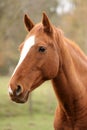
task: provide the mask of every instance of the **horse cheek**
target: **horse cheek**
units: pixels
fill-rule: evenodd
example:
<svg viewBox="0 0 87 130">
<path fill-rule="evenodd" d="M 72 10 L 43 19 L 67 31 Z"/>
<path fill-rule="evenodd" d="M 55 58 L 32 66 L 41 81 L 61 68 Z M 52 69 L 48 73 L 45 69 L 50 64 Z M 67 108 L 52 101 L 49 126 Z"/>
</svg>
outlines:
<svg viewBox="0 0 87 130">
<path fill-rule="evenodd" d="M 50 61 L 52 62 L 48 62 L 45 66 L 43 71 L 46 78 L 47 79 L 49 80 L 55 78 L 57 76 L 59 68 L 59 59 L 58 61 L 54 58 L 55 59 Z"/>
<path fill-rule="evenodd" d="M 54 61 L 51 71 L 51 79 L 55 78 L 57 76 L 59 68 L 59 62 L 57 65 Z"/>
</svg>

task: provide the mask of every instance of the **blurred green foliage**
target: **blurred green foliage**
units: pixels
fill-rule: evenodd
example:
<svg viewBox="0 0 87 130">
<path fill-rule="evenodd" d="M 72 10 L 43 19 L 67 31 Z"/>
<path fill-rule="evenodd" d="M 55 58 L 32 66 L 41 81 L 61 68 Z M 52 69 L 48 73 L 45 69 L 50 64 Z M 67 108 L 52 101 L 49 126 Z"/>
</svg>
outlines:
<svg viewBox="0 0 87 130">
<path fill-rule="evenodd" d="M 43 10 L 44 11 L 46 11 L 49 17 L 53 24 L 54 24 L 63 30 L 65 35 L 72 40 L 79 44 L 85 53 L 87 53 L 87 39 L 86 41 L 87 35 L 87 13 L 87 9 L 86 4 L 87 6 L 87 0 L 81 1 L 83 0 L 65 0 L 63 1 L 68 1 L 72 3 L 74 5 L 74 9 L 71 11 L 66 13 L 58 14 L 56 10 L 57 10 L 58 6 L 59 6 L 60 0 L 27 0 L 23 1 L 14 0 L 16 1 L 10 0 L 4 0 L 6 1 L 0 0 L 0 75 L 3 75 L 12 73 L 13 70 L 15 65 L 16 65 L 19 58 L 19 54 L 18 49 L 19 44 L 23 41 L 27 33 L 25 27 L 24 28 L 23 18 L 25 13 L 27 13 L 35 23 L 40 22 L 41 20 Z"/>
</svg>

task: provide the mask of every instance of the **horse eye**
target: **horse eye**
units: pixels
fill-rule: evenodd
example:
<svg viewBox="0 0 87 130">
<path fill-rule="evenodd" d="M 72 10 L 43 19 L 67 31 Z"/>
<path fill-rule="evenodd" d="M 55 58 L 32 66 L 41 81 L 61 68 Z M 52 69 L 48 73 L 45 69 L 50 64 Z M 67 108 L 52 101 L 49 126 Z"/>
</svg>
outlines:
<svg viewBox="0 0 87 130">
<path fill-rule="evenodd" d="M 42 46 L 39 47 L 39 52 L 45 52 L 46 48 Z"/>
</svg>

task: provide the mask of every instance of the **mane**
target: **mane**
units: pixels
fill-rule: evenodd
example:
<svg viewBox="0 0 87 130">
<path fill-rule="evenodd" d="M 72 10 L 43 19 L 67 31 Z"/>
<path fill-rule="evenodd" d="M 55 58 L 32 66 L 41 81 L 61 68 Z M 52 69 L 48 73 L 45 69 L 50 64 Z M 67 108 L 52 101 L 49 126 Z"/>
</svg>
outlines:
<svg viewBox="0 0 87 130">
<path fill-rule="evenodd" d="M 87 57 L 77 44 L 74 42 L 65 37 L 64 38 L 65 42 L 69 44 L 67 45 L 69 45 L 77 52 L 79 56 L 87 62 Z"/>
</svg>

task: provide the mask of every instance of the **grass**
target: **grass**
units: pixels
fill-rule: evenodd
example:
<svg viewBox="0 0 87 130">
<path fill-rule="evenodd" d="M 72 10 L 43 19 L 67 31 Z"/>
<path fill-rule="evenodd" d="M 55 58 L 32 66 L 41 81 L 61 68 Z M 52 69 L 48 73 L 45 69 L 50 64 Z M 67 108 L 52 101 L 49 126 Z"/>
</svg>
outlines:
<svg viewBox="0 0 87 130">
<path fill-rule="evenodd" d="M 9 77 L 0 77 L 0 130 L 53 130 L 53 126 L 54 114 L 56 106 L 56 97 L 54 95 L 54 91 L 53 93 L 52 87 L 49 81 L 45 83 L 41 86 L 32 92 L 31 99 L 31 103 L 30 103 L 28 99 L 28 102 L 24 104 L 18 104 L 11 101 L 9 96 L 8 93 L 8 87 Z M 32 102 L 32 107 L 29 106 Z M 30 111 L 30 107 L 31 109 Z"/>
</svg>

